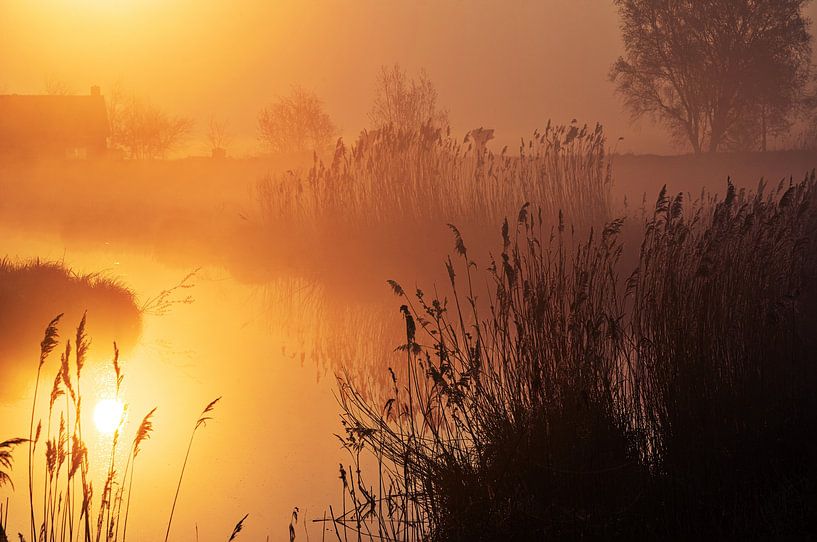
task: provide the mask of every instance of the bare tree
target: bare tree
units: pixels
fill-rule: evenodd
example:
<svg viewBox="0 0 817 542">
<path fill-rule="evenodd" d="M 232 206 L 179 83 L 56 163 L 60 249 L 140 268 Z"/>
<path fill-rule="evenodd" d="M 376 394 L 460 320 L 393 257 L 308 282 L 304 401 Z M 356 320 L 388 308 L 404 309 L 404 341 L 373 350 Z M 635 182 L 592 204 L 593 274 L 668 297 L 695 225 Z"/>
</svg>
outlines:
<svg viewBox="0 0 817 542">
<path fill-rule="evenodd" d="M 811 50 L 810 22 L 802 15 L 802 9 L 809 0 L 615 0 L 620 14 L 625 53 L 613 66 L 610 74 L 633 117 L 651 116 L 664 123 L 678 140 L 687 140 L 696 154 L 705 150 L 712 152 L 734 143 L 756 140 L 765 148 L 768 135 L 785 128 L 787 120 L 802 99 L 808 75 Z"/>
<path fill-rule="evenodd" d="M 64 96 L 74 94 L 74 93 L 66 82 L 54 76 L 50 76 L 45 79 L 44 86 L 46 94 L 52 96 Z"/>
<path fill-rule="evenodd" d="M 260 112 L 258 119 L 259 137 L 263 144 L 272 152 L 284 152 L 321 151 L 328 148 L 339 131 L 325 110 L 323 103 L 315 93 L 295 85 L 289 95 L 277 97 L 276 101 Z"/>
<path fill-rule="evenodd" d="M 208 123 L 207 134 L 207 140 L 214 155 L 217 153 L 226 154 L 226 148 L 229 144 L 232 138 L 226 121 L 211 116 Z"/>
<path fill-rule="evenodd" d="M 108 119 L 110 126 L 110 145 L 123 151 L 126 157 L 132 159 L 149 159 L 166 158 L 168 153 L 176 149 L 189 134 L 193 126 L 193 121 L 189 118 L 170 115 L 149 103 L 144 102 L 123 91 L 120 85 L 115 85 L 111 90 L 107 99 Z"/>
<path fill-rule="evenodd" d="M 371 123 L 375 129 L 390 125 L 398 129 L 407 130 L 415 130 L 428 123 L 438 129 L 448 125 L 448 113 L 437 106 L 438 95 L 436 89 L 424 70 L 416 79 L 410 77 L 397 63 L 390 67 L 382 66 L 376 83 L 374 103 L 369 115 Z"/>
</svg>

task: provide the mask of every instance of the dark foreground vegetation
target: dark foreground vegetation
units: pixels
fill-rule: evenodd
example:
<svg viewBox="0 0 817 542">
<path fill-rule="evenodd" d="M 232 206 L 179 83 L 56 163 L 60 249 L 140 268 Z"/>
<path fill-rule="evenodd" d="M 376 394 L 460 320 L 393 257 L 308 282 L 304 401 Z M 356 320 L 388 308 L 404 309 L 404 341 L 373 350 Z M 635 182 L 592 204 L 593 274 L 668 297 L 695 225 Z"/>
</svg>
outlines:
<svg viewBox="0 0 817 542">
<path fill-rule="evenodd" d="M 550 228 L 537 208 L 525 205 L 514 221 L 503 223 L 501 252 L 487 268 L 472 261 L 463 238 L 454 227 L 456 256 L 445 263 L 451 283 L 448 295 L 408 292 L 392 281 L 406 325 L 404 370 L 391 369 L 392 395 L 382 402 L 368 398 L 348 375 L 339 380 L 345 443 L 353 462 L 340 470 L 345 500 L 328 521 L 339 537 L 362 535 L 401 540 L 520 540 L 654 537 L 678 539 L 808 537 L 817 532 L 816 456 L 811 440 L 817 429 L 817 369 L 814 362 L 817 321 L 817 188 L 813 174 L 802 181 L 746 192 L 729 184 L 724 198 L 690 202 L 662 191 L 652 212 L 644 214 L 639 242 L 624 247 L 619 232 L 640 219 L 615 220 L 587 235 L 573 233 L 562 217 Z M 635 250 L 635 270 L 622 263 L 627 250 Z"/>
<path fill-rule="evenodd" d="M 601 129 L 550 126 L 523 144 L 516 156 L 489 151 L 470 136 L 464 143 L 435 128 L 417 132 L 386 129 L 366 134 L 351 148 L 339 145 L 330 163 L 266 178 L 257 194 L 261 217 L 243 226 L 252 233 L 242 250 L 259 248 L 301 275 L 323 268 L 344 284 L 344 300 L 355 297 L 354 283 L 396 269 L 409 269 L 429 285 L 425 265 L 437 258 L 441 230 L 453 232 L 456 255 L 441 269 L 450 286 L 413 292 L 390 282 L 400 299 L 406 342 L 393 354 L 381 356 L 380 348 L 391 339 L 384 323 L 344 317 L 326 318 L 327 333 L 319 337 L 349 369 L 339 380 L 345 444 L 353 460 L 340 469 L 343 497 L 320 525 L 338 539 L 453 540 L 744 537 L 807 537 L 816 530 L 815 450 L 809 445 L 817 424 L 817 376 L 813 361 L 817 323 L 817 184 L 814 177 L 748 191 L 729 184 L 723 198 L 659 195 L 655 206 L 616 208 L 612 202 L 610 163 Z M 109 478 L 95 489 L 87 478 L 88 459 L 79 422 L 82 329 L 55 368 L 43 362 L 56 346 L 56 323 L 44 340 L 29 439 L 0 442 L 0 472 L 8 472 L 10 447 L 46 456 L 43 470 L 31 467 L 31 525 L 19 527 L 32 540 L 86 538 L 124 541 L 138 434 L 152 428 L 149 415 L 129 442 L 118 432 L 112 445 L 130 447 L 124 465 L 104 465 Z M 28 292 L 20 299 L 52 299 L 46 281 L 27 287 L 13 280 L 44 274 L 72 284 L 96 284 L 93 276 L 80 279 L 52 265 L 5 263 L 0 292 Z M 163 304 L 172 289 L 137 309 L 132 297 L 122 296 L 135 313 Z M 211 403 L 194 426 L 192 436 L 207 417 Z"/>
</svg>

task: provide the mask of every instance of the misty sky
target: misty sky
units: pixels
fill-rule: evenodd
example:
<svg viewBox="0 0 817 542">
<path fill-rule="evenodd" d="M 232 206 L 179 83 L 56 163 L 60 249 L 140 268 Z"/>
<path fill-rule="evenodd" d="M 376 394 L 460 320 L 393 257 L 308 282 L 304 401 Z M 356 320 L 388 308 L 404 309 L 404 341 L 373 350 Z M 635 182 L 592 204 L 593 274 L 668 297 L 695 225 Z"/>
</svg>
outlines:
<svg viewBox="0 0 817 542">
<path fill-rule="evenodd" d="M 365 127 L 378 66 L 398 62 L 412 72 L 424 67 L 438 88 L 441 104 L 448 109 L 453 127 L 458 133 L 477 126 L 495 127 L 498 143 L 514 143 L 551 118 L 559 122 L 603 122 L 611 142 L 622 135 L 619 151 L 669 153 L 675 149 L 664 132 L 646 120 L 632 127 L 607 77 L 611 63 L 622 53 L 616 9 L 609 0 L 478 1 L 399 1 L 165 0 L 0 0 L 0 89 L 6 93 L 41 93 L 47 79 L 64 80 L 72 91 L 85 93 L 92 83 L 107 89 L 115 80 L 172 113 L 190 116 L 198 122 L 193 139 L 201 139 L 210 114 L 228 120 L 242 153 L 254 149 L 257 110 L 296 83 L 315 90 L 325 101 L 329 113 L 348 138 Z M 812 3 L 808 15 L 813 18 L 817 11 Z"/>
</svg>

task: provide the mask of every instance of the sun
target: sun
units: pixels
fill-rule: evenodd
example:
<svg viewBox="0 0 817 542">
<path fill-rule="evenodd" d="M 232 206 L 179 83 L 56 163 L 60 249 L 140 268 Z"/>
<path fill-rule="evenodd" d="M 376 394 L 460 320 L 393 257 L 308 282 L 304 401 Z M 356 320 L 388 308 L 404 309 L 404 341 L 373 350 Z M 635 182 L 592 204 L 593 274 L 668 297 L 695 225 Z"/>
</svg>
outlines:
<svg viewBox="0 0 817 542">
<path fill-rule="evenodd" d="M 94 422 L 98 430 L 102 433 L 108 435 L 113 434 L 123 421 L 124 415 L 124 406 L 120 401 L 113 399 L 105 399 L 99 401 L 96 406 L 94 412 Z"/>
</svg>

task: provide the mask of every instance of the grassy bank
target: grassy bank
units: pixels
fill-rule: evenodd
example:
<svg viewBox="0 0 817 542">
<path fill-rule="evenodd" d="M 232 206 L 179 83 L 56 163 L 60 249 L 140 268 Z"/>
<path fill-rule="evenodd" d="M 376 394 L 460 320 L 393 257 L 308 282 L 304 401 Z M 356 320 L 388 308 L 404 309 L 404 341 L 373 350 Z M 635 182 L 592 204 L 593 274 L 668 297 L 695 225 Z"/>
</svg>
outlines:
<svg viewBox="0 0 817 542">
<path fill-rule="evenodd" d="M 36 260 L 18 262 L 3 258 L 0 262 L 0 341 L 4 346 L 0 355 L 0 399 L 8 399 L 24 391 L 23 383 L 31 376 L 28 362 L 37 355 L 31 346 L 39 343 L 43 325 L 58 313 L 65 313 L 67 318 L 79 319 L 87 309 L 96 315 L 93 332 L 103 344 L 110 344 L 116 339 L 125 351 L 135 344 L 141 332 L 141 314 L 132 291 L 115 279 L 99 274 L 77 274 L 61 263 Z"/>
</svg>

